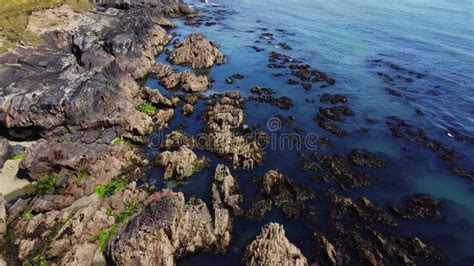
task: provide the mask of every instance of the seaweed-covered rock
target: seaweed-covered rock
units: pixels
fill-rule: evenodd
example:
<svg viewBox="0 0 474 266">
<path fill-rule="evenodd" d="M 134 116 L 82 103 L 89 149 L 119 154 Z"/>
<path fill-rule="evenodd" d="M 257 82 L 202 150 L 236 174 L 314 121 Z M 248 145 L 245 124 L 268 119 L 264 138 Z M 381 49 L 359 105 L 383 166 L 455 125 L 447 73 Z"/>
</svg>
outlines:
<svg viewBox="0 0 474 266">
<path fill-rule="evenodd" d="M 318 264 L 325 265 L 341 265 L 343 261 L 343 257 L 339 253 L 334 245 L 328 240 L 324 234 L 318 232 L 314 232 L 313 237 L 314 241 L 318 248 L 323 253 L 321 257 L 318 257 Z"/>
<path fill-rule="evenodd" d="M 307 259 L 303 255 L 299 249 L 295 246 L 286 238 L 284 229 L 282 225 L 275 223 L 270 223 L 263 227 L 261 232 L 251 244 L 247 246 L 242 260 L 243 264 L 248 265 L 299 265 L 301 266 L 308 265 Z"/>
<path fill-rule="evenodd" d="M 263 176 L 259 178 L 260 190 L 264 195 L 271 198 L 275 206 L 281 209 L 284 215 L 289 218 L 294 218 L 300 215 L 300 212 L 304 210 L 304 206 L 305 202 L 314 198 L 314 195 L 309 188 L 298 184 L 288 177 L 275 170 L 270 170 Z"/>
<path fill-rule="evenodd" d="M 352 164 L 358 166 L 365 167 L 378 168 L 386 166 L 387 162 L 387 161 L 367 151 L 363 150 L 354 149 L 349 156 L 349 159 Z"/>
<path fill-rule="evenodd" d="M 428 195 L 421 194 L 412 196 L 406 200 L 405 208 L 402 210 L 394 206 L 392 207 L 392 211 L 396 214 L 400 216 L 405 219 L 437 219 L 441 218 L 441 214 L 442 202 L 433 198 L 432 196 Z"/>
<path fill-rule="evenodd" d="M 210 68 L 215 64 L 221 64 L 225 63 L 225 59 L 223 54 L 218 50 L 218 45 L 209 40 L 202 34 L 193 33 L 185 37 L 183 43 L 178 43 L 176 48 L 173 52 L 167 59 L 174 64 L 186 64 L 191 66 L 196 69 Z"/>
<path fill-rule="evenodd" d="M 339 94 L 333 94 L 333 95 L 326 93 L 325 93 L 320 97 L 320 101 L 326 103 L 330 103 L 334 104 L 341 103 L 347 103 L 347 97 Z"/>
<path fill-rule="evenodd" d="M 337 121 L 343 121 L 345 120 L 345 116 L 353 116 L 356 114 L 349 107 L 345 106 L 337 106 L 333 107 L 325 108 L 320 107 L 319 110 L 320 114 L 329 119 Z"/>
<path fill-rule="evenodd" d="M 324 117 L 319 114 L 318 113 L 314 119 L 314 121 L 318 123 L 318 126 L 334 135 L 338 136 L 339 137 L 344 137 L 348 135 L 348 132 L 341 128 L 333 122 L 328 119 L 329 118 Z"/>
</svg>

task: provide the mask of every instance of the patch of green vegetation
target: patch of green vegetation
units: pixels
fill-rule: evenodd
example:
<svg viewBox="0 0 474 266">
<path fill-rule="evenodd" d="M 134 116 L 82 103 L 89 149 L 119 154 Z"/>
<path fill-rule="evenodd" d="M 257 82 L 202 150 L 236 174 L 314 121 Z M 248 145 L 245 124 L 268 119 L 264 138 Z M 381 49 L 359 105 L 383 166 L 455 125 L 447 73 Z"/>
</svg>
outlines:
<svg viewBox="0 0 474 266">
<path fill-rule="evenodd" d="M 150 104 L 146 103 L 139 105 L 137 108 L 138 111 L 144 113 L 148 113 L 155 112 L 159 109 L 158 108 Z"/>
<path fill-rule="evenodd" d="M 106 183 L 108 184 L 102 185 L 96 185 L 94 189 L 94 191 L 99 197 L 100 198 L 104 198 L 109 197 L 115 193 L 116 191 L 125 187 L 127 183 L 126 180 L 113 180 Z"/>
<path fill-rule="evenodd" d="M 44 195 L 49 195 L 54 193 L 56 188 L 56 182 L 58 175 L 58 173 L 54 172 L 53 173 L 42 178 L 41 180 L 37 181 L 37 183 L 34 187 L 32 192 L 33 196 Z"/>
<path fill-rule="evenodd" d="M 92 8 L 94 6 L 87 0 L 6 0 L 0 0 L 0 54 L 16 47 L 17 44 L 20 44 L 32 46 L 37 46 L 43 43 L 43 40 L 35 34 L 27 30 L 27 26 L 30 14 L 34 11 L 59 5 L 66 4 L 76 11 L 84 11 Z"/>
<path fill-rule="evenodd" d="M 122 223 L 129 220 L 132 216 L 134 211 L 137 207 L 137 205 L 136 204 L 132 204 L 130 205 L 125 207 L 116 217 L 116 222 L 118 223 Z"/>
<path fill-rule="evenodd" d="M 195 173 L 202 171 L 206 166 L 207 168 L 207 160 L 204 156 L 199 158 L 194 162 L 193 171 Z"/>
<path fill-rule="evenodd" d="M 111 144 L 114 145 L 119 145 L 124 143 L 124 141 L 123 137 L 119 136 L 115 137 L 117 138 L 114 138 Z"/>
<path fill-rule="evenodd" d="M 22 265 L 25 266 L 32 266 L 32 264 L 29 260 L 25 260 Z"/>
<path fill-rule="evenodd" d="M 190 197 L 187 201 L 186 204 L 189 205 L 193 206 L 198 204 L 198 199 L 194 197 Z"/>
<path fill-rule="evenodd" d="M 23 159 L 24 155 L 25 156 L 24 152 L 20 152 L 20 153 L 13 154 L 10 159 L 13 160 L 18 160 Z"/>
<path fill-rule="evenodd" d="M 99 248 L 101 252 L 105 252 L 104 251 L 107 246 L 109 240 L 112 236 L 116 234 L 118 229 L 118 225 L 116 224 L 113 225 L 113 226 L 108 229 L 102 231 L 97 234 L 90 239 L 90 242 L 94 242 L 98 241 L 99 243 Z"/>
<path fill-rule="evenodd" d="M 40 265 L 41 266 L 49 266 L 49 265 L 48 261 L 44 260 L 41 260 Z"/>
<path fill-rule="evenodd" d="M 81 170 L 77 175 L 76 178 L 78 183 L 82 183 L 90 177 L 86 171 L 85 170 Z"/>
<path fill-rule="evenodd" d="M 30 212 L 32 211 L 27 211 L 29 212 L 25 213 L 24 218 L 28 220 L 31 220 L 36 216 Z"/>
</svg>

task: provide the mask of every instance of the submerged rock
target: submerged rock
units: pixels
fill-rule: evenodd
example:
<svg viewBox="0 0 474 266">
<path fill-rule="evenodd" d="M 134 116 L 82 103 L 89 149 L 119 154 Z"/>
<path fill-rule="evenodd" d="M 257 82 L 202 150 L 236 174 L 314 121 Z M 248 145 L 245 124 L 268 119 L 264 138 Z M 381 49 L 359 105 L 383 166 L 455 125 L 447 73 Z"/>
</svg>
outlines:
<svg viewBox="0 0 474 266">
<path fill-rule="evenodd" d="M 352 110 L 352 109 L 346 106 L 336 106 L 334 107 L 324 108 L 320 107 L 319 109 L 319 113 L 325 117 L 332 120 L 337 121 L 344 121 L 346 116 L 354 116 L 355 114 Z"/>
<path fill-rule="evenodd" d="M 344 137 L 348 135 L 348 132 L 341 128 L 333 122 L 331 121 L 327 118 L 319 114 L 318 113 L 314 119 L 314 121 L 318 123 L 318 126 L 334 135 L 335 135 L 339 137 Z"/>
<path fill-rule="evenodd" d="M 326 93 L 325 93 L 320 97 L 320 101 L 326 103 L 330 103 L 334 104 L 341 103 L 347 103 L 347 97 L 339 94 L 333 94 L 333 95 Z"/>
<path fill-rule="evenodd" d="M 186 64 L 191 66 L 195 69 L 200 69 L 209 68 L 216 64 L 224 64 L 225 60 L 224 56 L 218 49 L 218 45 L 209 40 L 202 34 L 193 33 L 185 37 L 183 43 L 178 43 L 176 48 L 173 52 L 167 59 L 174 64 Z"/>
<path fill-rule="evenodd" d="M 363 150 L 354 149 L 349 156 L 349 159 L 352 164 L 358 166 L 365 167 L 378 168 L 386 166 L 387 162 L 387 161 L 367 151 Z"/>
<path fill-rule="evenodd" d="M 430 195 L 415 195 L 410 197 L 410 198 L 406 200 L 405 209 L 401 210 L 393 206 L 392 209 L 393 212 L 398 215 L 405 219 L 437 219 L 441 218 L 441 210 L 443 205 L 440 201 L 436 200 Z"/>
<path fill-rule="evenodd" d="M 310 189 L 302 185 L 298 184 L 290 178 L 274 170 L 269 170 L 264 176 L 259 178 L 258 180 L 260 184 L 260 191 L 266 196 L 272 199 L 273 204 L 278 208 L 280 208 L 285 216 L 289 218 L 295 218 L 299 216 L 300 212 L 304 210 L 306 202 L 314 198 L 314 195 Z"/>
<path fill-rule="evenodd" d="M 247 246 L 245 252 L 242 263 L 246 265 L 302 265 L 300 266 L 308 265 L 307 259 L 303 255 L 299 249 L 291 243 L 289 241 L 285 236 L 285 232 L 282 225 L 275 223 L 270 223 L 263 227 L 261 232 L 251 244 Z"/>
</svg>

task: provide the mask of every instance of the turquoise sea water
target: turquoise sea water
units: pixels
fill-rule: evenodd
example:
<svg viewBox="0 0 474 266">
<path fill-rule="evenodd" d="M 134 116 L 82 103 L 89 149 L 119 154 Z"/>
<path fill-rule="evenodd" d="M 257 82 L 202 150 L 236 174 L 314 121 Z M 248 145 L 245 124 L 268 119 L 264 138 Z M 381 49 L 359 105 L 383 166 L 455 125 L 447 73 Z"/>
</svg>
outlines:
<svg viewBox="0 0 474 266">
<path fill-rule="evenodd" d="M 453 131 L 474 139 L 474 2 L 447 0 L 430 1 L 422 0 L 379 1 L 373 0 L 360 1 L 274 0 L 253 1 L 247 0 L 215 0 L 220 6 L 214 7 L 192 2 L 206 14 L 215 17 L 218 10 L 231 11 L 223 20 L 212 26 L 189 27 L 179 20 L 173 21 L 181 26 L 174 31 L 178 39 L 192 32 L 202 32 L 219 44 L 228 61 L 225 65 L 214 67 L 209 74 L 215 81 L 208 93 L 236 90 L 249 97 L 249 89 L 254 86 L 271 87 L 281 96 L 285 95 L 292 98 L 294 106 L 290 111 L 285 111 L 263 104 L 247 103 L 245 123 L 265 125 L 268 119 L 278 114 L 297 117 L 294 126 L 302 128 L 305 134 L 312 133 L 329 137 L 337 146 L 324 152 L 346 153 L 355 148 L 367 149 L 389 160 L 389 167 L 378 172 L 378 180 L 368 187 L 350 190 L 344 194 L 356 197 L 366 196 L 380 207 L 386 207 L 390 203 L 401 204 L 406 197 L 415 193 L 426 193 L 444 201 L 443 220 L 435 222 L 408 222 L 400 227 L 397 233 L 402 236 L 415 235 L 439 249 L 445 257 L 445 265 L 472 265 L 474 261 L 474 181 L 452 174 L 437 154 L 415 143 L 393 138 L 385 122 L 387 117 L 396 116 L 425 131 L 426 135 L 447 145 L 461 155 L 457 163 L 474 171 L 474 142 L 452 138 Z M 236 221 L 232 246 L 224 255 L 196 255 L 182 260 L 183 264 L 203 264 L 215 261 L 237 264 L 244 247 L 255 237 L 262 225 L 270 221 L 283 223 L 290 240 L 300 247 L 308 258 L 314 256 L 308 236 L 310 231 L 297 222 L 285 219 L 277 212 L 273 212 L 260 222 Z M 336 85 L 322 90 L 316 86 L 310 91 L 305 91 L 300 87 L 286 84 L 287 78 L 278 78 L 271 75 L 283 71 L 266 68 L 269 51 L 276 51 L 300 59 L 337 80 Z M 329 185 L 309 180 L 311 175 L 298 169 L 297 151 L 277 150 L 268 150 L 265 165 L 254 172 L 235 171 L 244 196 L 253 196 L 257 192 L 251 178 L 270 169 L 279 169 L 299 182 L 310 185 L 316 193 Z M 343 139 L 332 136 L 312 122 L 320 105 L 318 99 L 323 92 L 345 94 L 349 100 L 348 104 L 357 114 L 340 125 L 351 134 Z M 394 86 L 405 94 L 407 98 L 390 96 L 383 81 L 376 73 L 380 71 L 388 73 L 393 70 L 386 66 L 375 67 L 369 63 L 372 59 L 395 64 L 409 71 L 423 74 L 422 78 L 409 83 L 397 82 Z M 212 168 L 192 178 L 187 185 L 179 189 L 187 194 L 208 198 Z M 202 104 L 197 106 L 194 116 L 189 119 L 179 116 L 171 123 L 171 129 L 187 122 L 189 133 L 198 134 L 201 124 L 195 119 L 202 109 Z M 262 32 L 271 32 L 276 40 L 272 44 L 254 43 Z M 246 77 L 229 86 L 223 80 L 234 73 L 241 73 Z M 160 185 L 161 175 L 159 169 L 150 171 L 150 179 Z M 286 51 L 277 46 L 279 42 L 286 43 L 293 49 Z M 155 80 L 150 79 L 146 84 L 161 89 Z M 264 51 L 257 53 L 249 46 L 260 46 Z M 316 99 L 316 104 L 308 104 L 305 99 Z M 368 117 L 379 122 L 372 124 L 367 123 Z M 209 154 L 214 163 L 223 162 Z M 164 54 L 156 60 L 166 60 Z M 419 115 L 415 110 L 421 111 L 424 115 Z"/>
</svg>

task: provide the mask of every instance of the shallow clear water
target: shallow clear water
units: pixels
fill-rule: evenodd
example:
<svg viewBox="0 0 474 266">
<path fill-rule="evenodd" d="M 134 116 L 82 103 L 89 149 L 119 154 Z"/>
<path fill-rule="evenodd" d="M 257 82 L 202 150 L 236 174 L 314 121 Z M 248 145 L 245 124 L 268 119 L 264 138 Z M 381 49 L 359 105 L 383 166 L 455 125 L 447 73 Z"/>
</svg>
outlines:
<svg viewBox="0 0 474 266">
<path fill-rule="evenodd" d="M 366 196 L 379 206 L 385 207 L 390 203 L 401 204 L 406 197 L 415 193 L 426 193 L 444 201 L 443 220 L 435 222 L 407 222 L 398 229 L 398 235 L 417 235 L 427 243 L 440 249 L 446 259 L 444 263 L 454 265 L 474 263 L 474 181 L 452 174 L 438 155 L 420 145 L 393 138 L 385 122 L 388 116 L 397 116 L 425 131 L 430 138 L 441 141 L 462 156 L 457 162 L 468 169 L 474 170 L 474 144 L 450 137 L 448 133 L 454 130 L 474 138 L 474 5 L 472 1 L 442 0 L 438 1 L 416 0 L 385 1 L 371 0 L 362 1 L 268 0 L 261 1 L 241 0 L 215 0 L 221 7 L 196 5 L 212 17 L 216 10 L 224 9 L 235 13 L 213 26 L 189 27 L 179 20 L 173 21 L 181 26 L 174 31 L 179 39 L 191 32 L 202 32 L 221 45 L 221 51 L 227 56 L 228 64 L 213 67 L 209 75 L 216 81 L 208 93 L 236 90 L 249 97 L 249 89 L 254 86 L 271 87 L 277 92 L 277 96 L 290 96 L 295 106 L 287 112 L 263 103 L 248 102 L 246 108 L 246 124 L 265 124 L 268 119 L 278 114 L 296 116 L 295 126 L 303 129 L 304 134 L 312 133 L 330 138 L 336 145 L 330 152 L 345 153 L 355 148 L 367 149 L 389 160 L 389 166 L 377 173 L 378 179 L 371 186 L 350 190 L 346 194 L 355 197 Z M 270 221 L 283 222 L 289 239 L 299 247 L 310 260 L 314 256 L 308 236 L 311 231 L 296 221 L 287 220 L 277 211 L 273 211 L 262 222 L 235 221 L 233 240 L 229 251 L 223 255 L 199 254 L 183 259 L 182 264 L 203 264 L 217 261 L 237 265 L 243 249 L 255 236 L 263 225 Z M 276 51 L 300 59 L 337 80 L 335 86 L 323 89 L 315 87 L 310 91 L 305 91 L 300 87 L 286 84 L 287 78 L 277 78 L 271 75 L 283 71 L 266 67 L 269 51 Z M 255 198 L 257 191 L 251 177 L 264 173 L 270 169 L 279 169 L 299 182 L 309 185 L 317 192 L 331 185 L 310 180 L 311 173 L 302 172 L 298 167 L 298 150 L 268 150 L 265 165 L 252 172 L 234 171 L 244 196 Z M 348 104 L 357 115 L 347 119 L 341 126 L 351 134 L 343 139 L 332 136 L 312 121 L 320 106 L 319 96 L 324 92 L 345 94 L 349 100 Z M 390 72 L 389 67 L 374 67 L 368 60 L 384 60 L 425 76 L 410 83 L 400 82 L 396 84 L 410 99 L 396 97 L 388 93 L 382 79 L 377 75 L 378 71 Z M 212 172 L 217 163 L 224 162 L 206 153 L 213 161 L 213 167 L 191 178 L 185 186 L 175 189 L 208 199 Z M 191 119 L 178 115 L 170 124 L 171 130 L 185 123 L 189 126 L 184 130 L 195 135 L 202 124 L 195 119 L 202 109 L 202 104 L 197 106 Z M 262 27 L 275 35 L 274 44 L 254 43 L 263 31 Z M 242 73 L 246 78 L 229 85 L 223 80 L 234 73 Z M 161 186 L 161 173 L 159 169 L 151 169 L 150 180 Z M 288 52 L 274 45 L 280 42 L 286 43 L 293 48 Z M 160 88 L 155 80 L 149 79 L 147 85 Z M 250 46 L 265 48 L 257 54 Z M 367 118 L 376 119 L 379 123 L 367 124 Z M 317 99 L 315 104 L 306 103 L 306 99 Z M 164 54 L 156 60 L 166 61 Z M 425 115 L 417 115 L 417 108 Z M 367 134 L 360 131 L 364 128 L 368 129 Z M 328 148 L 318 148 L 327 153 Z"/>
</svg>

